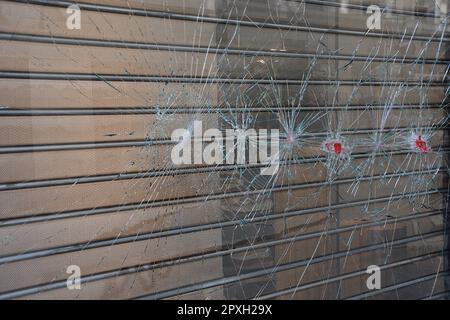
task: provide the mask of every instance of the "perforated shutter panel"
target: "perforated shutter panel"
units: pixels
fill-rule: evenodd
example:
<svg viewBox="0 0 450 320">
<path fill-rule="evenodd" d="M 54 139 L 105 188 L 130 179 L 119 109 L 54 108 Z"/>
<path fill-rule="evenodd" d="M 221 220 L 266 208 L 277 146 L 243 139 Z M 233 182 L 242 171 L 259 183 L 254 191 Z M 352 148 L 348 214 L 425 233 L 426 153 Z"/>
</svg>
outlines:
<svg viewBox="0 0 450 320">
<path fill-rule="evenodd" d="M 0 299 L 186 299 L 240 299 L 263 298 L 292 299 L 336 299 L 359 298 L 414 299 L 447 297 L 447 257 L 444 219 L 447 193 L 446 97 L 449 37 L 431 1 L 347 1 L 346 7 L 334 1 L 295 1 L 159 0 L 151 1 L 85 0 L 78 4 L 81 11 L 81 30 L 67 28 L 68 7 L 76 3 L 61 1 L 0 1 Z M 261 176 L 259 165 L 173 165 L 171 135 L 175 129 L 192 129 L 195 121 L 202 121 L 204 131 L 210 128 L 229 129 L 233 127 L 280 130 L 283 155 L 277 176 Z M 382 267 L 382 289 L 370 291 L 366 284 L 370 264 Z M 381 9 L 381 30 L 367 31 L 367 6 L 376 5 Z M 67 289 L 68 267 L 75 265 L 81 270 L 82 289 Z M 344 156 L 335 158 L 327 152 L 324 142 L 337 137 L 343 142 Z M 412 137 L 416 133 L 423 134 L 430 152 L 419 153 Z M 289 150 L 286 127 L 290 123 L 298 130 L 294 146 Z"/>
</svg>

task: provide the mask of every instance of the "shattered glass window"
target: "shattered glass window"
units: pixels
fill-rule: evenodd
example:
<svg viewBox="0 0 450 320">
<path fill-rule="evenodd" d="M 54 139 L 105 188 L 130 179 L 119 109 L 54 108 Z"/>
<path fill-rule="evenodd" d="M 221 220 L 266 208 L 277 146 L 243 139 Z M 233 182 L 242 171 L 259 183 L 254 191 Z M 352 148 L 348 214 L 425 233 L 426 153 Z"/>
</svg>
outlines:
<svg viewBox="0 0 450 320">
<path fill-rule="evenodd" d="M 445 299 L 449 296 L 448 207 L 448 82 L 450 29 L 447 0 L 98 0 L 64 1 L 29 0 L 0 2 L 0 299 Z"/>
</svg>

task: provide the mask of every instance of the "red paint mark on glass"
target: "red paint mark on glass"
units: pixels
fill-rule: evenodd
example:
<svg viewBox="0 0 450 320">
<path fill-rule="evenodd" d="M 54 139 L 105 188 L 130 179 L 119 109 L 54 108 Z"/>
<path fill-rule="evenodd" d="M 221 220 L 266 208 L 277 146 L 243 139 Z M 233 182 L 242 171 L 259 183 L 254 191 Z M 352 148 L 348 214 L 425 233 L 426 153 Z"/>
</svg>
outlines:
<svg viewBox="0 0 450 320">
<path fill-rule="evenodd" d="M 429 150 L 429 148 L 426 141 L 424 140 L 423 140 L 421 136 L 417 136 L 415 140 L 415 145 L 417 150 L 418 150 L 422 153 L 427 153 Z"/>
<path fill-rule="evenodd" d="M 327 151 L 332 152 L 336 154 L 341 154 L 343 150 L 342 143 L 338 141 L 334 141 L 332 142 L 327 142 L 325 143 L 325 147 Z"/>
</svg>

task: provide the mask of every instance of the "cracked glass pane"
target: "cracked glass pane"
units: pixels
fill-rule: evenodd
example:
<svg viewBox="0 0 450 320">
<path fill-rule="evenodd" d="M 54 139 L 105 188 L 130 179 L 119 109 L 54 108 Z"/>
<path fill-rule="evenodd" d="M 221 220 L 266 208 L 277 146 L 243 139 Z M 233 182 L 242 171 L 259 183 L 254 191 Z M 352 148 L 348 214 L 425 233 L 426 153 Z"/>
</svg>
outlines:
<svg viewBox="0 0 450 320">
<path fill-rule="evenodd" d="M 448 213 L 448 118 L 449 20 L 447 0 L 349 0 L 345 1 L 297 0 L 102 0 L 62 1 L 0 1 L 0 299 L 447 299 L 449 291 Z"/>
</svg>

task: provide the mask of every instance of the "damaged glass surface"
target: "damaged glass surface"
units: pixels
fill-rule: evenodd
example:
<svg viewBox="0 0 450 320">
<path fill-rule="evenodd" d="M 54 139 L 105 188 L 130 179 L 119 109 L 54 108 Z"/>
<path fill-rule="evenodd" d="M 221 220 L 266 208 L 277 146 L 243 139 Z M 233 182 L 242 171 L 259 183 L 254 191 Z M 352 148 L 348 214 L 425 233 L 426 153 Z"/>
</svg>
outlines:
<svg viewBox="0 0 450 320">
<path fill-rule="evenodd" d="M 448 189 L 448 1 L 402 1 L 168 0 L 85 0 L 81 2 L 61 1 L 0 1 L 0 169 L 0 299 L 444 299 L 448 297 L 447 199 Z"/>
</svg>

